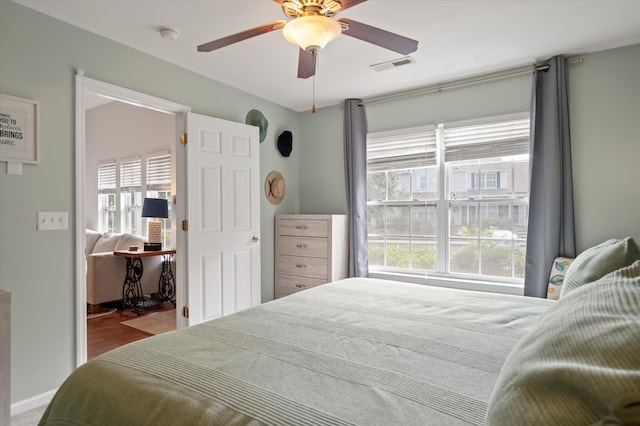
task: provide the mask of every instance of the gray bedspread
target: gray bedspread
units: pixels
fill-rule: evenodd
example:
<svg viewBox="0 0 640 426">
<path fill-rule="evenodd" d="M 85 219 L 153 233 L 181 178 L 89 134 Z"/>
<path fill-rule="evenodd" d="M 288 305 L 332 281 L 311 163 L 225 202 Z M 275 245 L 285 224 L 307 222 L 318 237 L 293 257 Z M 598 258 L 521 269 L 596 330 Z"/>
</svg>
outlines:
<svg viewBox="0 0 640 426">
<path fill-rule="evenodd" d="M 447 289 L 380 280 L 359 278 L 339 281 L 302 292 L 206 323 L 132 343 L 105 354 L 77 369 L 60 388 L 41 421 L 41 425 L 348 425 L 444 425 L 483 424 L 489 398 L 505 358 L 517 341 L 553 302 L 540 299 Z"/>
</svg>

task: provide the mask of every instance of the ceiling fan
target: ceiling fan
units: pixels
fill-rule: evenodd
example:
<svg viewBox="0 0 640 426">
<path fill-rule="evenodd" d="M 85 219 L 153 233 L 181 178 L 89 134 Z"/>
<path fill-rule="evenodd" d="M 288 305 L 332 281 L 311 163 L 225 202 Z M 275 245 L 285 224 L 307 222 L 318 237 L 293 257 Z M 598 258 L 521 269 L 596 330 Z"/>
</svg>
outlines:
<svg viewBox="0 0 640 426">
<path fill-rule="evenodd" d="M 290 20 L 280 20 L 247 30 L 200 45 L 196 48 L 200 52 L 209 52 L 249 38 L 283 28 L 283 35 L 290 43 L 300 45 L 298 71 L 298 78 L 308 78 L 315 75 L 317 52 L 341 33 L 382 47 L 404 55 L 411 53 L 417 50 L 418 41 L 349 19 L 333 19 L 334 14 L 366 1 L 367 0 L 273 0 L 281 5 L 285 14 Z"/>
</svg>

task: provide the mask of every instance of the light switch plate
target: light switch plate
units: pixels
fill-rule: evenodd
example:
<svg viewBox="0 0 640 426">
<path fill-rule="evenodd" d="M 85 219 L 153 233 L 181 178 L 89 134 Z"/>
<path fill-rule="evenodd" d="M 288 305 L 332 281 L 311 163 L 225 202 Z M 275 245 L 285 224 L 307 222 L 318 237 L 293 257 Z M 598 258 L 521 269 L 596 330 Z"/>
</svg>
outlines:
<svg viewBox="0 0 640 426">
<path fill-rule="evenodd" d="M 22 175 L 22 163 L 11 162 L 7 162 L 7 174 L 12 175 Z"/>
<path fill-rule="evenodd" d="M 38 211 L 38 217 L 37 230 L 68 230 L 68 212 L 64 211 Z"/>
</svg>

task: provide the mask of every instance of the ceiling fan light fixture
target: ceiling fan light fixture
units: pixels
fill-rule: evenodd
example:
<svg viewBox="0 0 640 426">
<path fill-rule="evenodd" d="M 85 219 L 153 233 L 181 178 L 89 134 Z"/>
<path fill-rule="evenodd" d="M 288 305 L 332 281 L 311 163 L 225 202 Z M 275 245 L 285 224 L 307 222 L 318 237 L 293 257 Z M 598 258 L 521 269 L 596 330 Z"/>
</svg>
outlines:
<svg viewBox="0 0 640 426">
<path fill-rule="evenodd" d="M 334 19 L 324 16 L 318 15 L 300 16 L 288 22 L 283 29 L 283 34 L 286 40 L 293 44 L 300 46 L 303 50 L 318 50 L 324 48 L 326 44 L 336 38 L 342 31 L 340 23 Z"/>
</svg>

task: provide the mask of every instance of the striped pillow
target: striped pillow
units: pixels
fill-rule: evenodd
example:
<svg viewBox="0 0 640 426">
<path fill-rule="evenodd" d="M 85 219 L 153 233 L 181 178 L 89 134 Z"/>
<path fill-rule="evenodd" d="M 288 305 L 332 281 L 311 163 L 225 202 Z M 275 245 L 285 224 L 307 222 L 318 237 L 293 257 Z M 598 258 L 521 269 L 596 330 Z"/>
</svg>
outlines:
<svg viewBox="0 0 640 426">
<path fill-rule="evenodd" d="M 640 249 L 631 236 L 623 239 L 611 239 L 588 249 L 578 255 L 567 271 L 564 280 L 561 292 L 562 298 L 568 293 L 585 284 L 598 280 L 602 277 L 616 270 L 630 265 L 634 262 L 640 259 Z"/>
<path fill-rule="evenodd" d="M 640 422 L 640 340 L 640 260 L 629 266 L 615 271 L 588 285 L 576 289 L 563 297 L 543 314 L 534 326 L 513 349 L 506 360 L 490 399 L 486 421 L 488 425 L 552 425 L 635 424 Z"/>
</svg>

